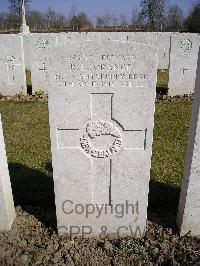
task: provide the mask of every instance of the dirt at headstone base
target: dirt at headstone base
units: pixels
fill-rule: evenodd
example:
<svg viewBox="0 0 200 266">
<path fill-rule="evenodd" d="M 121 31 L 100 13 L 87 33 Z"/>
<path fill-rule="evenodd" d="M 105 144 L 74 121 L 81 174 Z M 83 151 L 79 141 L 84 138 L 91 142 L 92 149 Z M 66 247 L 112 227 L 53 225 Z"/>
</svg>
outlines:
<svg viewBox="0 0 200 266">
<path fill-rule="evenodd" d="M 187 235 L 182 238 L 175 234 L 171 228 L 164 228 L 148 221 L 147 232 L 144 238 L 138 240 L 130 238 L 120 239 L 98 238 L 72 238 L 64 236 L 58 236 L 56 232 L 52 229 L 55 225 L 55 215 L 53 210 L 37 208 L 28 206 L 25 211 L 17 207 L 17 217 L 10 233 L 0 233 L 0 266 L 9 265 L 101 265 L 182 265 L 200 265 L 200 238 L 193 238 Z M 168 214 L 165 219 L 169 219 Z M 51 225 L 51 229 L 47 227 Z M 45 224 L 41 223 L 42 220 Z"/>
</svg>

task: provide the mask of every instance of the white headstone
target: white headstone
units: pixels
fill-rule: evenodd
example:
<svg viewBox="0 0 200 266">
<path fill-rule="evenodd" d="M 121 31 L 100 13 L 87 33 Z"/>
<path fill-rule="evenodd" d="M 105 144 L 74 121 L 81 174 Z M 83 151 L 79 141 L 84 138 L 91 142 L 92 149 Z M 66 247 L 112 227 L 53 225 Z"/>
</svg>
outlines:
<svg viewBox="0 0 200 266">
<path fill-rule="evenodd" d="M 32 90 L 32 94 L 34 94 L 39 91 L 43 91 L 46 95 L 48 90 L 47 83 L 46 62 L 46 58 L 47 50 L 51 49 L 60 43 L 65 40 L 63 34 L 49 34 L 45 33 L 41 34 L 37 33 L 39 34 L 30 34 L 25 37 L 26 39 L 26 48 L 28 52 L 29 50 L 28 56 L 26 59 L 31 70 Z"/>
<path fill-rule="evenodd" d="M 187 34 L 182 33 L 180 34 L 175 34 L 171 36 L 171 44 L 169 74 L 169 81 L 168 85 L 169 89 L 168 94 L 172 96 L 177 95 L 189 94 L 194 92 L 195 81 L 197 64 L 198 53 L 200 42 L 200 36 L 197 34 L 191 34 L 187 33 Z"/>
<path fill-rule="evenodd" d="M 64 35 L 66 40 L 67 41 L 71 40 L 78 41 L 76 40 L 89 41 L 96 41 L 100 40 L 107 41 L 111 40 L 112 41 L 125 41 L 136 42 L 144 44 L 151 46 L 156 46 L 157 44 L 157 33 L 147 32 L 97 32 L 69 32 L 65 33 L 60 33 L 60 35 Z M 54 35 L 53 33 L 52 36 Z"/>
<path fill-rule="evenodd" d="M 42 33 L 35 34 L 31 34 L 24 36 L 24 45 L 26 57 L 25 59 L 27 67 L 31 69 L 32 87 L 32 93 L 34 94 L 38 91 L 44 91 L 46 94 L 48 90 L 47 80 L 46 65 L 46 61 L 45 54 L 46 56 L 46 51 L 59 44 L 64 44 L 68 41 L 97 41 L 101 40 L 106 41 L 123 41 L 136 42 L 152 46 L 157 46 L 157 33 L 137 33 L 133 32 L 129 33 L 125 32 L 103 32 L 99 33 L 93 32 L 70 32 L 68 33 L 40 34 Z"/>
<path fill-rule="evenodd" d="M 158 69 L 167 69 L 169 68 L 169 64 L 170 48 L 170 36 L 173 34 L 170 32 L 158 32 L 157 34 L 158 52 Z"/>
<path fill-rule="evenodd" d="M 120 41 L 107 41 L 99 39 L 98 41 L 68 41 L 49 52 L 50 61 L 46 63 L 49 82 L 49 114 L 52 158 L 58 229 L 60 234 L 81 235 L 95 235 L 107 233 L 112 233 L 118 235 L 131 235 L 139 238 L 144 232 L 146 224 L 151 158 L 153 134 L 157 64 L 157 49 L 146 45 Z"/>
<path fill-rule="evenodd" d="M 27 89 L 26 88 L 26 84 L 25 67 L 24 62 L 23 43 L 23 39 L 21 36 L 12 34 L 14 35 L 6 34 L 8 35 L 0 35 L 0 94 L 4 95 L 8 95 L 12 96 L 18 94 L 26 94 Z"/>
<path fill-rule="evenodd" d="M 21 34 L 21 35 L 23 38 L 23 46 L 24 54 L 25 68 L 30 71 L 31 69 L 30 51 L 29 36 L 31 34 Z"/>
<path fill-rule="evenodd" d="M 129 41 L 131 41 L 144 44 L 145 45 L 150 45 L 156 47 L 157 47 L 157 33 L 155 32 L 135 32 L 128 34 L 129 38 Z"/>
<path fill-rule="evenodd" d="M 194 96 L 192 113 L 192 117 L 190 127 L 188 145 L 186 160 L 185 165 L 183 181 L 181 193 L 179 202 L 179 206 L 177 220 L 178 225 L 181 235 L 185 235 L 190 231 L 192 236 L 200 236 L 200 51 L 199 56 L 197 71 L 197 75 Z"/>
<path fill-rule="evenodd" d="M 95 35 L 97 36 L 101 36 L 101 40 L 111 40 L 116 41 L 114 40 L 123 41 L 127 41 L 132 42 L 139 43 L 150 46 L 154 46 L 157 47 L 157 33 L 153 32 L 103 32 Z M 95 36 L 93 35 L 92 35 L 93 38 Z M 91 38 L 91 35 L 89 35 L 90 36 Z"/>
<path fill-rule="evenodd" d="M 0 116 L 0 231 L 8 231 L 10 230 L 12 225 L 15 218 L 15 210 L 14 206 L 12 193 L 10 179 L 7 162 L 5 147 L 1 119 L 1 114 Z"/>
</svg>

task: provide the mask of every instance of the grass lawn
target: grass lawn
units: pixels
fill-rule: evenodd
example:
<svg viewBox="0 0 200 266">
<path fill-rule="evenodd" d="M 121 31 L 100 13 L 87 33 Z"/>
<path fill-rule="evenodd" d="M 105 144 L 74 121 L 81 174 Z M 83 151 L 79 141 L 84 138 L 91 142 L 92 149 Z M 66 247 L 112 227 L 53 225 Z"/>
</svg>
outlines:
<svg viewBox="0 0 200 266">
<path fill-rule="evenodd" d="M 50 165 L 51 161 L 50 145 L 48 121 L 48 110 L 47 103 L 39 102 L 14 102 L 9 101 L 0 103 L 0 112 L 2 116 L 6 148 L 10 172 L 15 202 L 15 204 L 27 205 L 31 204 L 36 205 L 46 206 L 50 207 L 54 204 L 52 174 Z"/>
<path fill-rule="evenodd" d="M 177 211 L 177 207 L 183 172 L 185 156 L 187 145 L 188 131 L 191 113 L 192 102 L 162 102 L 156 105 L 154 134 L 153 149 L 150 192 L 150 207 L 161 209 L 165 209 Z"/>
<path fill-rule="evenodd" d="M 41 102 L 17 102 L 5 101 L 0 103 L 0 112 L 2 116 L 5 140 L 13 190 L 16 205 L 37 205 L 45 207 L 54 206 L 53 186 L 52 177 L 50 146 L 48 120 L 48 110 L 47 103 Z M 150 193 L 150 209 L 158 208 L 176 211 L 182 175 L 187 141 L 187 135 L 192 103 L 188 102 L 163 102 L 156 105 L 154 138 Z"/>
<path fill-rule="evenodd" d="M 168 76 L 169 74 L 167 69 L 165 70 L 158 70 L 157 73 L 157 91 L 156 89 L 157 93 L 159 93 L 166 94 L 168 90 Z"/>
</svg>

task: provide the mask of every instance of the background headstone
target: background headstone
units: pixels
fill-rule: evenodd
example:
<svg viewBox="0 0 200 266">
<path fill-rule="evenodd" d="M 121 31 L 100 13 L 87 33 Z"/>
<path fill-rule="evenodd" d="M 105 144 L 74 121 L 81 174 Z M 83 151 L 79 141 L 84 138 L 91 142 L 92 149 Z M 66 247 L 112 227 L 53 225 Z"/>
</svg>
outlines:
<svg viewBox="0 0 200 266">
<path fill-rule="evenodd" d="M 158 69 L 167 69 L 169 68 L 169 64 L 170 48 L 170 36 L 173 34 L 170 32 L 158 32 L 157 35 L 158 54 Z"/>
<path fill-rule="evenodd" d="M 20 35 L 8 34 L 6 35 L 0 35 L 0 94 L 5 95 L 13 96 L 17 94 L 26 94 L 27 91 L 26 86 L 26 82 L 25 69 L 24 60 L 23 43 L 23 39 Z"/>
<path fill-rule="evenodd" d="M 46 50 L 53 49 L 58 43 L 62 43 L 61 41 L 62 39 L 64 43 L 64 37 L 62 33 L 60 34 L 51 34 L 45 33 L 39 34 L 35 33 L 37 34 L 30 34 L 25 37 L 26 39 L 26 46 L 28 58 L 26 58 L 26 61 L 30 67 L 31 72 L 32 90 L 32 94 L 34 94 L 38 91 L 42 91 L 47 94 L 48 89 L 47 86 L 46 60 Z"/>
<path fill-rule="evenodd" d="M 7 162 L 3 132 L 1 120 L 1 114 L 0 116 L 0 231 L 6 231 L 10 230 L 12 225 L 15 218 L 15 210 L 14 206 L 12 193 L 10 179 Z"/>
<path fill-rule="evenodd" d="M 100 36 L 101 40 L 111 40 L 115 41 L 115 40 L 128 42 L 126 41 L 132 42 L 139 43 L 150 46 L 154 46 L 157 47 L 157 33 L 151 32 L 103 32 L 101 33 L 97 33 L 96 36 Z"/>
<path fill-rule="evenodd" d="M 54 33 L 50 34 L 46 33 L 37 33 L 25 35 L 23 36 L 24 40 L 25 59 L 26 67 L 31 70 L 32 90 L 33 95 L 38 91 L 44 91 L 46 94 L 48 89 L 47 86 L 46 60 L 45 56 L 46 50 L 51 49 L 59 44 L 65 43 L 68 41 L 75 41 L 73 42 L 82 41 L 100 41 L 98 40 L 107 41 L 125 41 L 136 42 L 144 44 L 153 46 L 157 46 L 157 33 L 144 33 L 140 32 L 136 33 L 134 32 L 130 33 L 126 32 L 99 32 L 101 33 L 91 32 L 88 33 L 84 32 L 70 32 L 66 33 Z"/>
<path fill-rule="evenodd" d="M 30 50 L 30 44 L 29 39 L 30 39 L 29 35 L 31 34 L 21 34 L 23 33 L 19 34 L 22 36 L 23 40 L 24 57 L 25 67 L 25 69 L 31 71 L 31 65 Z"/>
<path fill-rule="evenodd" d="M 169 89 L 168 94 L 172 96 L 177 95 L 189 94 L 194 92 L 195 81 L 197 64 L 198 53 L 200 42 L 200 35 L 196 34 L 182 33 L 180 34 L 175 34 L 171 36 L 170 60 L 169 69 L 169 81 L 168 85 Z"/>
<path fill-rule="evenodd" d="M 49 82 L 49 114 L 52 158 L 58 228 L 60 234 L 84 234 L 83 230 L 85 225 L 92 235 L 104 233 L 110 233 L 130 235 L 138 237 L 144 233 L 146 223 L 153 133 L 156 84 L 157 62 L 157 49 L 146 45 L 122 41 L 109 41 L 103 40 L 99 39 L 94 41 L 88 40 L 67 41 L 62 45 L 58 45 L 56 49 L 48 50 L 47 70 Z M 94 206 L 94 213 L 87 216 L 85 212 L 80 214 L 82 208 L 86 209 L 89 204 L 91 212 Z M 124 207 L 124 214 L 120 217 L 116 217 L 116 212 L 119 212 L 120 206 Z M 98 218 L 97 210 L 102 207 L 102 214 Z M 72 214 L 66 214 L 69 210 L 73 209 Z M 127 204 L 133 205 L 128 207 Z"/>
<path fill-rule="evenodd" d="M 194 96 L 193 104 L 192 115 L 189 134 L 188 147 L 185 165 L 183 181 L 181 193 L 179 202 L 179 206 L 177 220 L 178 225 L 181 235 L 185 235 L 190 231 L 192 236 L 196 236 L 200 235 L 200 51 L 199 56 L 197 71 L 197 75 Z"/>
<path fill-rule="evenodd" d="M 131 41 L 139 43 L 146 45 L 157 47 L 157 33 L 155 32 L 134 32 L 129 34 L 129 41 Z"/>
</svg>

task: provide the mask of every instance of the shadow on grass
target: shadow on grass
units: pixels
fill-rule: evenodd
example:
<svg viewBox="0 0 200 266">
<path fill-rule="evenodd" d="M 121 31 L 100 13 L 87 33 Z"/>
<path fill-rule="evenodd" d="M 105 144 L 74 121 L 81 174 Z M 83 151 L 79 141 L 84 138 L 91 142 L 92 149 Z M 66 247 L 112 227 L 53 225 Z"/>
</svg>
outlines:
<svg viewBox="0 0 200 266">
<path fill-rule="evenodd" d="M 27 83 L 27 93 L 28 95 L 32 95 L 32 85 L 28 85 Z"/>
<path fill-rule="evenodd" d="M 29 168 L 21 164 L 9 164 L 9 169 L 11 181 L 14 200 L 16 206 L 20 205 L 21 208 L 29 213 L 34 216 L 48 227 L 50 226 L 55 229 L 56 216 L 55 211 L 55 199 L 54 194 L 53 179 L 51 174 L 47 175 L 37 170 Z M 50 166 L 50 163 L 46 164 Z"/>
<path fill-rule="evenodd" d="M 148 207 L 148 219 L 152 222 L 160 225 L 164 227 L 172 227 L 175 231 L 176 229 L 176 217 L 177 213 L 180 194 L 180 189 L 176 187 L 172 186 L 152 180 L 150 182 L 149 200 Z"/>
<path fill-rule="evenodd" d="M 33 215 L 46 226 L 52 228 L 56 231 L 56 223 L 55 202 L 53 184 L 52 172 L 52 168 L 51 163 L 47 163 L 45 167 L 50 173 L 48 176 L 38 170 L 32 169 L 20 164 L 9 164 L 9 168 L 11 179 L 14 201 L 16 206 L 20 205 L 23 210 Z M 164 227 L 172 227 L 176 231 L 176 222 L 175 222 L 178 205 L 180 190 L 177 188 L 152 180 L 151 179 L 150 186 L 148 209 L 148 219 L 152 222 L 160 225 Z"/>
<path fill-rule="evenodd" d="M 31 71 L 28 69 L 27 68 L 25 74 L 26 72 L 26 78 L 27 90 L 27 94 L 32 95 L 32 82 Z"/>
<path fill-rule="evenodd" d="M 163 86 L 164 87 L 160 86 L 157 86 L 156 89 L 156 93 L 159 94 L 163 95 L 167 95 L 168 91 L 168 88 Z"/>
</svg>

